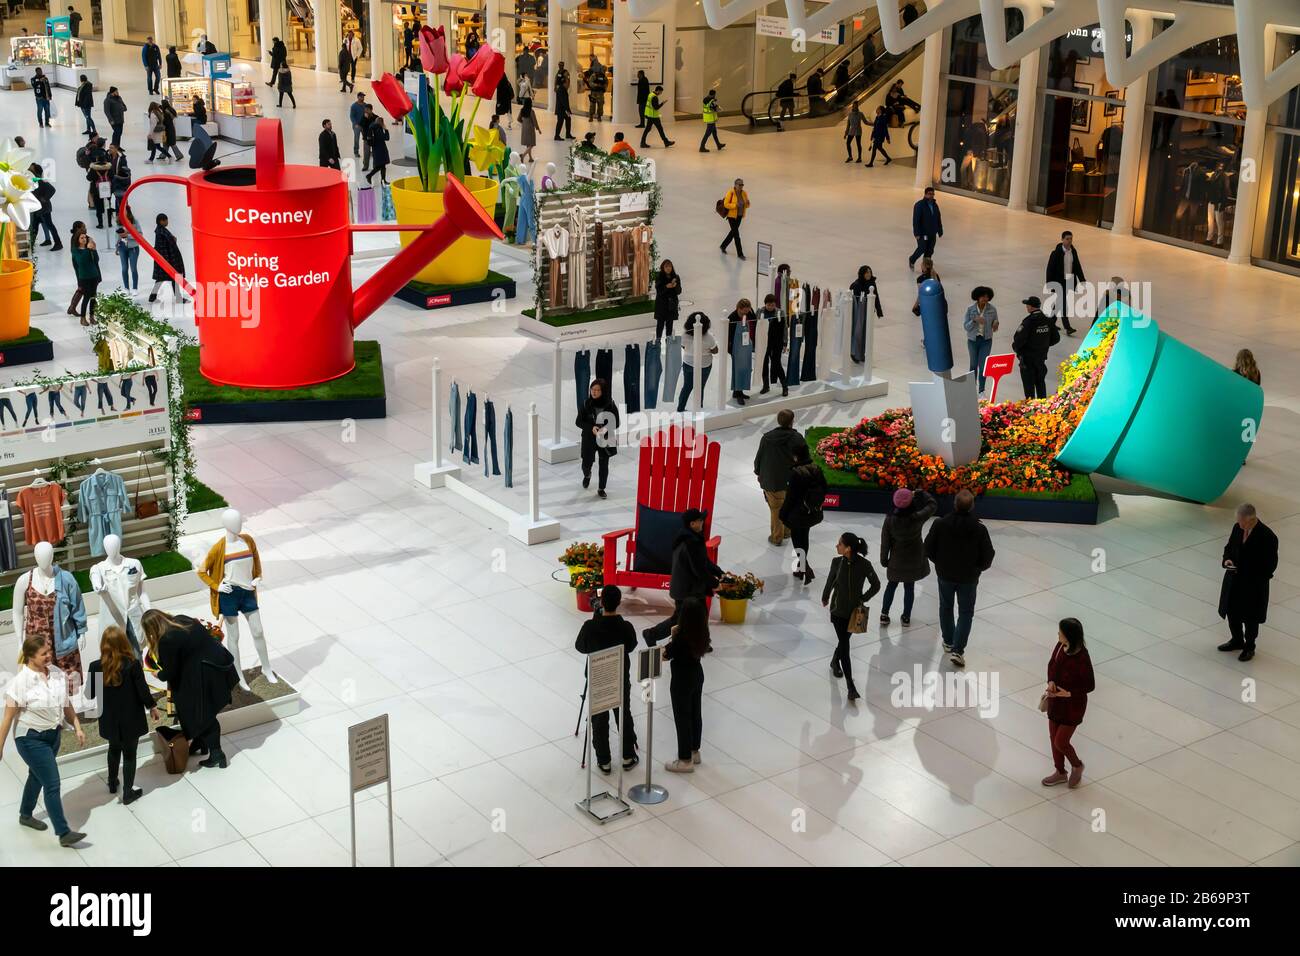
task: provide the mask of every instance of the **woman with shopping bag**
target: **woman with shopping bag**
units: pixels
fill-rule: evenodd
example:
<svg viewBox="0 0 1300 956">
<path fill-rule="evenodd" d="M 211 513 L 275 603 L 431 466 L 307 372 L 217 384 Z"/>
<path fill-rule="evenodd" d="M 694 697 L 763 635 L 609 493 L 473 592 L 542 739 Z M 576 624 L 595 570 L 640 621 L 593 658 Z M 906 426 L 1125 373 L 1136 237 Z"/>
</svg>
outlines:
<svg viewBox="0 0 1300 956">
<path fill-rule="evenodd" d="M 824 607 L 829 607 L 831 622 L 837 636 L 837 646 L 830 665 L 831 672 L 836 678 L 845 677 L 848 692 L 847 699 L 851 703 L 861 698 L 853 681 L 849 644 L 850 634 L 866 632 L 868 617 L 867 603 L 880 589 L 880 580 L 872 564 L 867 558 L 867 545 L 864 539 L 854 533 L 845 531 L 836 543 L 837 557 L 832 561 L 823 590 L 822 602 Z"/>
</svg>

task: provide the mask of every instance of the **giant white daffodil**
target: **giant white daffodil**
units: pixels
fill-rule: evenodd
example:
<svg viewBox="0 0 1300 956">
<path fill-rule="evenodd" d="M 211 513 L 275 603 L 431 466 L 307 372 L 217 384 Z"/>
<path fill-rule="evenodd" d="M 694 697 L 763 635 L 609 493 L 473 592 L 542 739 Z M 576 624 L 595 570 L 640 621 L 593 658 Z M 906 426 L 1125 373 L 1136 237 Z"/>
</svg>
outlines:
<svg viewBox="0 0 1300 956">
<path fill-rule="evenodd" d="M 19 172 L 26 172 L 31 161 L 33 154 L 30 150 L 19 148 L 13 140 L 5 140 L 0 146 L 0 173 Z"/>
<path fill-rule="evenodd" d="M 30 224 L 31 213 L 40 209 L 40 201 L 32 194 L 35 184 L 31 177 L 24 173 L 12 172 L 0 172 L 0 219 L 9 221 L 21 229 L 27 229 Z"/>
</svg>

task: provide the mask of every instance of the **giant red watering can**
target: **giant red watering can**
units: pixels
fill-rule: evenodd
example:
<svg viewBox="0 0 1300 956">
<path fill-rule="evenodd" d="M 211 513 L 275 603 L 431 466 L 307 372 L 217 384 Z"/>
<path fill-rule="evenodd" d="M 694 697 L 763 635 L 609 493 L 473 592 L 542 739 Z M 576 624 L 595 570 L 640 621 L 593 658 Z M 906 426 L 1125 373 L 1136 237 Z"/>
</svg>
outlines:
<svg viewBox="0 0 1300 956">
<path fill-rule="evenodd" d="M 354 367 L 353 330 L 420 270 L 462 237 L 501 238 L 502 234 L 487 212 L 457 180 L 448 176 L 443 216 L 430 225 L 355 225 L 350 222 L 347 183 L 340 171 L 316 166 L 285 165 L 282 129 L 278 119 L 261 119 L 256 127 L 255 166 L 231 166 L 196 172 L 187 178 L 159 174 L 136 180 L 123 195 L 120 221 L 146 252 L 196 301 L 202 375 L 215 383 L 250 388 L 295 388 L 345 376 Z M 185 185 L 192 218 L 196 285 L 186 281 L 140 234 L 127 215 L 131 192 L 151 181 Z M 354 292 L 351 283 L 350 260 L 354 231 L 410 230 L 422 233 Z M 212 306 L 213 301 L 245 303 L 240 314 Z"/>
</svg>

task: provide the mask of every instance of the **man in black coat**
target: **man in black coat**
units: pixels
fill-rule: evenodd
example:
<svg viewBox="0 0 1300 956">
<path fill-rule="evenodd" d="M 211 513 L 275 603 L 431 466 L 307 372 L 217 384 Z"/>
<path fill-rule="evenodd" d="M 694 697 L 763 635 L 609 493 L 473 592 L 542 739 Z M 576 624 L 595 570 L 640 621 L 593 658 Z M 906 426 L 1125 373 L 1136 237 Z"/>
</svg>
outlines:
<svg viewBox="0 0 1300 956">
<path fill-rule="evenodd" d="M 325 119 L 322 123 L 323 130 L 319 135 L 319 165 L 323 167 L 340 169 L 340 153 L 336 135 L 333 131 L 331 120 Z"/>
<path fill-rule="evenodd" d="M 925 539 L 925 553 L 934 566 L 938 585 L 940 625 L 944 651 L 950 655 L 950 662 L 959 667 L 964 667 L 964 654 L 972 624 L 980 575 L 991 567 L 995 554 L 987 528 L 973 515 L 974 495 L 969 489 L 961 489 L 955 497 L 953 512 L 933 522 Z M 954 622 L 954 597 L 957 605 L 957 616 Z"/>
<path fill-rule="evenodd" d="M 124 101 L 119 92 L 117 87 L 111 85 L 103 104 L 103 108 L 112 130 L 111 146 L 120 147 L 125 115 L 127 108 Z"/>
<path fill-rule="evenodd" d="M 941 215 L 935 196 L 935 190 L 933 186 L 924 188 L 923 197 L 914 204 L 912 222 L 912 231 L 918 245 L 908 259 L 910 269 L 914 269 L 917 259 L 932 256 L 939 237 L 943 237 L 943 228 Z"/>
<path fill-rule="evenodd" d="M 644 110 L 650 95 L 650 84 L 643 70 L 638 70 L 636 84 L 636 97 L 638 120 L 637 128 L 644 128 L 645 124 Z"/>
<path fill-rule="evenodd" d="M 781 520 L 780 514 L 784 504 L 797 449 L 806 445 L 804 436 L 794 428 L 794 413 L 787 408 L 777 413 L 777 426 L 762 435 L 754 460 L 754 473 L 763 492 L 769 509 L 770 516 L 769 543 L 780 546 L 790 535 L 790 530 Z"/>
<path fill-rule="evenodd" d="M 83 17 L 71 4 L 68 8 L 69 27 L 72 38 L 79 38 L 80 27 Z"/>
<path fill-rule="evenodd" d="M 83 134 L 96 133 L 97 129 L 92 116 L 93 100 L 93 87 L 84 73 L 79 76 L 79 84 L 75 93 L 74 104 L 82 113 L 85 119 L 87 128 L 83 130 Z"/>
<path fill-rule="evenodd" d="M 1243 503 L 1236 510 L 1236 520 L 1224 549 L 1222 560 L 1225 576 L 1218 611 L 1228 621 L 1231 639 L 1217 648 L 1225 652 L 1240 650 L 1239 661 L 1248 661 L 1253 658 L 1260 624 L 1265 623 L 1269 596 L 1269 581 L 1278 567 L 1278 539 L 1274 532 L 1259 520 L 1254 505 Z"/>
<path fill-rule="evenodd" d="M 161 83 L 162 53 L 161 49 L 152 36 L 148 36 L 142 49 L 141 56 L 142 64 L 146 70 L 147 92 L 152 95 L 161 93 Z"/>
<path fill-rule="evenodd" d="M 637 739 L 630 707 L 631 696 L 629 656 L 637 647 L 637 639 L 634 626 L 617 613 L 621 602 L 621 589 L 610 584 L 601 590 L 599 598 L 601 612 L 583 623 L 575 642 L 575 650 L 585 655 L 621 645 L 624 649 L 622 665 L 624 712 L 621 716 L 617 707 L 613 709 L 615 722 L 620 720 L 624 770 L 631 770 L 639 761 L 636 752 Z M 611 771 L 611 753 L 609 739 L 610 710 L 591 717 L 593 743 L 597 765 L 603 774 Z"/>
<path fill-rule="evenodd" d="M 274 37 L 269 51 L 270 61 L 271 80 L 265 84 L 269 87 L 273 87 L 280 70 L 287 65 L 287 47 L 279 37 Z"/>
<path fill-rule="evenodd" d="M 201 622 L 178 616 L 157 644 L 158 678 L 168 684 L 171 690 L 177 719 L 186 737 L 191 743 L 191 753 L 208 754 L 208 759 L 200 763 L 205 767 L 226 767 L 226 759 L 220 744 L 219 712 L 231 702 L 233 689 L 239 680 L 239 671 L 229 650 L 212 636 Z"/>
<path fill-rule="evenodd" d="M 1060 334 L 1053 321 L 1041 311 L 1041 300 L 1036 296 L 1030 296 L 1021 302 L 1027 307 L 1026 317 L 1013 335 L 1012 348 L 1020 362 L 1022 382 L 1026 398 L 1046 398 L 1047 358 L 1050 348 L 1059 342 Z"/>
<path fill-rule="evenodd" d="M 1061 240 L 1050 254 L 1046 269 L 1047 292 L 1054 295 L 1055 302 L 1054 313 L 1061 321 L 1067 335 L 1073 335 L 1075 330 L 1070 323 L 1068 314 L 1072 309 L 1076 287 L 1086 281 L 1077 250 L 1073 246 L 1073 234 L 1068 230 L 1061 233 Z"/>
<path fill-rule="evenodd" d="M 675 539 L 672 555 L 669 595 L 675 602 L 674 612 L 662 622 L 644 630 L 642 634 L 650 646 L 667 637 L 676 623 L 683 602 L 689 597 L 705 598 L 714 591 L 724 571 L 709 558 L 704 534 L 705 511 L 692 508 L 682 514 L 684 529 Z"/>
<path fill-rule="evenodd" d="M 181 277 L 185 275 L 185 265 L 177 241 L 168 228 L 168 217 L 164 214 L 159 214 L 156 218 L 156 230 L 153 244 L 156 250 Z M 152 271 L 154 285 L 147 301 L 156 302 L 159 289 L 165 283 L 171 284 L 174 298 L 179 299 L 180 293 L 177 284 L 159 263 L 155 262 Z"/>
</svg>

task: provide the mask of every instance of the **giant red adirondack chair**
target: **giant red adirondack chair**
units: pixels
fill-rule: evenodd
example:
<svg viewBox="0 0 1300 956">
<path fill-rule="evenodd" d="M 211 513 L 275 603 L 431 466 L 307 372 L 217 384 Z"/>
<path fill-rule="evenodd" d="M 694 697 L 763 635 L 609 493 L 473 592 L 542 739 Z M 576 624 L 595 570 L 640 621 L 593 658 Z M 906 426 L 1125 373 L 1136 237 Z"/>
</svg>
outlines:
<svg viewBox="0 0 1300 956">
<path fill-rule="evenodd" d="M 683 512 L 691 507 L 706 510 L 704 532 L 708 557 L 716 563 L 721 538 L 710 536 L 719 463 L 720 445 L 691 428 L 674 425 L 641 440 L 637 500 L 637 504 L 660 510 Z M 668 589 L 671 575 L 634 570 L 637 528 L 626 528 L 604 534 L 604 563 L 603 580 L 606 585 Z"/>
</svg>

